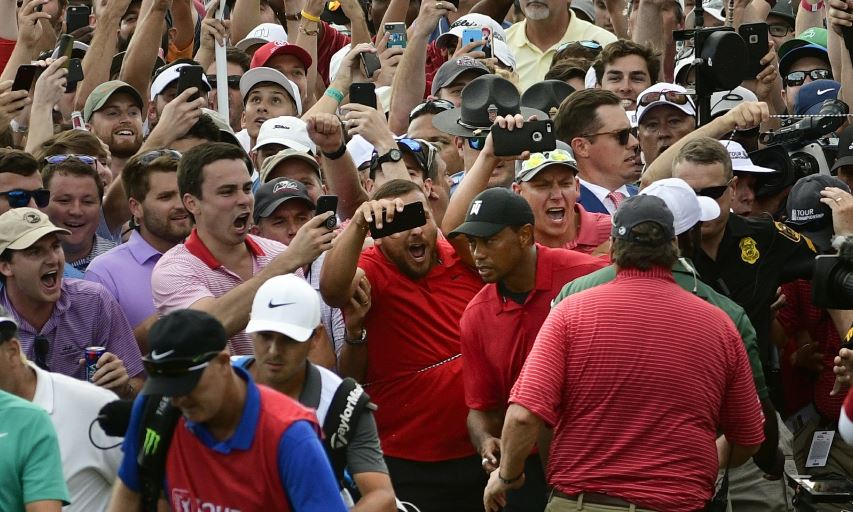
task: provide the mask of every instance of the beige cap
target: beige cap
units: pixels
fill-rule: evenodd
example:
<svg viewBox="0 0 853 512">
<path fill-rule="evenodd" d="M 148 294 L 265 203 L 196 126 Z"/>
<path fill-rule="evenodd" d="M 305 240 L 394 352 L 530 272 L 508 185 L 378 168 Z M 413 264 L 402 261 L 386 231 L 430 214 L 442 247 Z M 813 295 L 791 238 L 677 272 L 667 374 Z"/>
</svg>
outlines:
<svg viewBox="0 0 853 512">
<path fill-rule="evenodd" d="M 10 210 L 0 216 L 0 255 L 7 249 L 16 250 L 26 249 L 48 234 L 55 233 L 70 235 L 70 231 L 54 226 L 46 214 L 36 209 L 23 207 Z"/>
<path fill-rule="evenodd" d="M 268 179 L 269 174 L 281 163 L 289 159 L 299 159 L 304 161 L 311 165 L 318 174 L 320 174 L 320 166 L 316 159 L 308 153 L 289 148 L 287 148 L 264 160 L 260 173 L 260 183 L 265 183 Z"/>
</svg>

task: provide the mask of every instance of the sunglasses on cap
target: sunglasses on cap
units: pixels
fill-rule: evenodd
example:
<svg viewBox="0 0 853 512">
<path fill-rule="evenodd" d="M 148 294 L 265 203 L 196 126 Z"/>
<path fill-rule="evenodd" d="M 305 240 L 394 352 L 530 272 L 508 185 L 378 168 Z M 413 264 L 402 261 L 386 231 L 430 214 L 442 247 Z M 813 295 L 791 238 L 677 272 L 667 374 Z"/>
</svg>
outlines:
<svg viewBox="0 0 853 512">
<path fill-rule="evenodd" d="M 638 98 L 638 105 L 645 107 L 657 101 L 663 100 L 678 105 L 693 104 L 690 98 L 687 94 L 676 91 L 668 90 L 663 91 L 655 91 L 644 94 Z"/>
<path fill-rule="evenodd" d="M 455 106 L 451 101 L 443 99 L 434 99 L 432 100 L 428 100 L 419 104 L 412 109 L 409 116 L 410 121 L 419 115 L 423 111 L 428 108 L 431 109 L 436 109 L 440 111 L 446 111 L 455 108 Z"/>
<path fill-rule="evenodd" d="M 228 75 L 227 78 L 228 89 L 239 90 L 240 86 L 241 75 Z M 217 76 L 214 74 L 207 74 L 206 78 L 212 89 L 216 89 L 217 85 Z"/>
<path fill-rule="evenodd" d="M 82 162 L 87 165 L 95 167 L 97 160 L 95 157 L 87 155 L 64 154 L 62 155 L 54 155 L 46 157 L 45 160 L 47 163 L 53 165 L 62 163 L 72 158 L 76 159 Z"/>
<path fill-rule="evenodd" d="M 398 144 L 403 144 L 413 153 L 418 162 L 424 170 L 429 170 L 432 166 L 437 150 L 433 145 L 427 142 L 407 137 L 402 137 L 397 140 Z"/>
<path fill-rule="evenodd" d="M 555 163 L 558 162 L 573 162 L 573 157 L 568 152 L 562 149 L 555 149 L 551 151 L 540 153 L 534 153 L 526 160 L 522 161 L 520 173 L 522 173 L 537 167 L 548 161 Z"/>
<path fill-rule="evenodd" d="M 785 86 L 802 86 L 807 76 L 811 78 L 812 81 L 823 79 L 832 79 L 832 74 L 830 70 L 826 69 L 817 69 L 806 72 L 807 71 L 793 71 L 787 74 L 784 78 Z"/>
<path fill-rule="evenodd" d="M 596 52 L 600 52 L 603 48 L 601 44 L 596 41 L 592 40 L 582 40 L 580 41 L 575 41 L 567 42 L 563 43 L 556 48 L 556 53 L 559 53 L 573 46 L 579 46 Z"/>
<path fill-rule="evenodd" d="M 701 196 L 708 197 L 714 199 L 718 199 L 724 194 L 726 190 L 729 186 L 734 178 L 731 178 L 726 184 L 722 185 L 707 187 L 697 190 L 695 192 L 697 196 Z"/>
<path fill-rule="evenodd" d="M 214 359 L 220 352 L 218 351 L 211 351 L 196 356 L 190 357 L 173 358 L 165 360 L 155 361 L 147 357 L 143 357 L 143 366 L 149 376 L 173 376 L 180 375 L 200 370 L 209 366 L 210 361 Z"/>
<path fill-rule="evenodd" d="M 584 134 L 580 136 L 582 137 L 589 138 L 601 135 L 608 135 L 612 136 L 617 140 L 619 144 L 623 146 L 627 146 L 631 135 L 632 135 L 632 128 L 628 127 L 620 130 L 611 131 L 594 133 L 590 134 Z"/>
<path fill-rule="evenodd" d="M 0 192 L 0 196 L 6 196 L 10 208 L 17 208 L 26 207 L 32 198 L 38 208 L 45 208 L 49 203 L 50 195 L 50 191 L 44 188 L 34 190 L 30 191 L 21 189 L 15 189 L 4 192 Z"/>
<path fill-rule="evenodd" d="M 140 164 L 146 165 L 150 164 L 154 160 L 163 156 L 167 156 L 171 158 L 176 160 L 180 160 L 182 156 L 180 152 L 170 149 L 164 149 L 160 150 L 154 150 L 147 152 L 139 157 Z"/>
</svg>

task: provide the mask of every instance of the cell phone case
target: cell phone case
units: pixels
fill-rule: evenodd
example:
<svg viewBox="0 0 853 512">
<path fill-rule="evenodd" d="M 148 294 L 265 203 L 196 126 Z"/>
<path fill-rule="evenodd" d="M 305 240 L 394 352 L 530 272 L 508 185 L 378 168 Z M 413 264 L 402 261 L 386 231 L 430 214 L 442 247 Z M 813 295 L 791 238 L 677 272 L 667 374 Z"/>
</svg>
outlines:
<svg viewBox="0 0 853 512">
<path fill-rule="evenodd" d="M 526 121 L 521 129 L 516 128 L 512 131 L 497 126 L 493 127 L 491 132 L 496 156 L 511 156 L 518 155 L 527 150 L 533 153 L 550 151 L 556 148 L 556 139 L 552 120 L 543 120 L 541 121 Z"/>
<path fill-rule="evenodd" d="M 422 226 L 426 223 L 426 218 L 422 202 L 415 202 L 404 205 L 403 212 L 396 212 L 393 221 L 389 223 L 383 221 L 381 229 L 377 229 L 375 223 L 370 223 L 369 227 L 372 238 L 377 239 L 381 238 Z"/>
</svg>

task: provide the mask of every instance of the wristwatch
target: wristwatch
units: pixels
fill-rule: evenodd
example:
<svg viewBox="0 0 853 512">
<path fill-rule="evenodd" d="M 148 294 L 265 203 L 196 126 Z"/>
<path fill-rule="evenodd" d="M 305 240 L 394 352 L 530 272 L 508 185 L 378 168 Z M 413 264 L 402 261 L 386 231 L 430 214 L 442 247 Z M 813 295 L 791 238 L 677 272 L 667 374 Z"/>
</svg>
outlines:
<svg viewBox="0 0 853 512">
<path fill-rule="evenodd" d="M 377 164 L 381 165 L 388 162 L 399 162 L 402 158 L 402 152 L 397 148 L 393 148 L 383 155 L 377 158 Z"/>
<path fill-rule="evenodd" d="M 366 343 L 367 339 L 367 333 L 366 329 L 362 329 L 359 337 L 355 339 L 350 339 L 345 335 L 344 340 L 346 344 L 351 345 L 362 345 Z"/>
</svg>

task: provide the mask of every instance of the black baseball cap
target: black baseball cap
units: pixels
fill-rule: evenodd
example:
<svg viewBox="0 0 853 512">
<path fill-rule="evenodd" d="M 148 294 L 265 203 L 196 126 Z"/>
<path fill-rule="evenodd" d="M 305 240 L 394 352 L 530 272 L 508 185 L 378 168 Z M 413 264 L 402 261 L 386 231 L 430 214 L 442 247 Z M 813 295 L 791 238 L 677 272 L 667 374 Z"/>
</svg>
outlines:
<svg viewBox="0 0 853 512">
<path fill-rule="evenodd" d="M 462 234 L 478 238 L 487 238 L 493 236 L 506 227 L 518 227 L 534 223 L 534 218 L 532 210 L 525 199 L 505 188 L 492 188 L 478 194 L 471 204 L 464 223 L 454 230 L 447 236 L 451 238 Z"/>
<path fill-rule="evenodd" d="M 674 216 L 661 198 L 644 193 L 624 199 L 613 216 L 612 223 L 611 236 L 615 239 L 619 239 L 643 245 L 661 245 L 670 241 L 675 237 Z M 663 231 L 665 237 L 659 238 L 650 238 L 633 232 L 634 228 L 645 222 L 652 222 L 658 225 Z"/>
<path fill-rule="evenodd" d="M 448 86 L 462 74 L 468 72 L 472 72 L 472 77 L 478 77 L 483 75 L 490 74 L 489 69 L 483 64 L 477 60 L 467 56 L 464 56 L 459 58 L 450 60 L 446 62 L 439 68 L 434 77 L 431 87 L 431 94 L 436 95 L 440 89 Z"/>
<path fill-rule="evenodd" d="M 836 175 L 839 167 L 850 165 L 853 165 L 853 125 L 850 125 L 842 131 L 840 135 L 837 147 L 837 152 L 836 159 L 831 169 L 831 174 Z"/>
<path fill-rule="evenodd" d="M 253 217 L 256 225 L 261 218 L 265 218 L 272 214 L 280 205 L 292 200 L 301 201 L 307 204 L 312 210 L 316 208 L 314 203 L 308 195 L 305 185 L 297 181 L 284 178 L 277 178 L 263 184 L 258 190 L 255 195 L 255 207 Z"/>
<path fill-rule="evenodd" d="M 830 207 L 820 201 L 821 197 L 820 192 L 828 187 L 837 187 L 850 193 L 849 187 L 842 181 L 835 177 L 818 174 L 814 174 L 802 178 L 795 183 L 789 194 L 786 205 L 786 224 L 808 237 L 821 252 L 830 252 L 833 233 L 832 211 Z"/>
<path fill-rule="evenodd" d="M 202 311 L 188 309 L 173 312 L 159 319 L 151 328 L 148 339 L 151 352 L 142 359 L 148 376 L 141 393 L 145 395 L 179 396 L 188 394 L 195 388 L 204 370 L 212 359 L 226 348 L 228 341 L 227 333 L 221 323 L 212 316 Z"/>
</svg>

